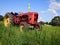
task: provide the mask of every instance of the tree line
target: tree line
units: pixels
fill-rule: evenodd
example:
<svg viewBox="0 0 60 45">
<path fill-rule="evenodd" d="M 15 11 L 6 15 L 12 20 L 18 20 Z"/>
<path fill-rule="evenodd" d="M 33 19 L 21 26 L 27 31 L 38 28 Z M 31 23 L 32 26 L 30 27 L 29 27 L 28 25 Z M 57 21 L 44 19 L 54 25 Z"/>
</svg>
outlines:
<svg viewBox="0 0 60 45">
<path fill-rule="evenodd" d="M 0 21 L 3 21 L 3 17 L 4 16 L 0 15 Z"/>
<path fill-rule="evenodd" d="M 54 16 L 50 22 L 46 22 L 40 21 L 39 23 L 43 25 L 45 24 L 55 26 L 60 26 L 60 16 L 55 16 L 55 18 Z M 3 21 L 3 17 L 4 18 L 1 14 L 0 16 L 0 21 Z"/>
<path fill-rule="evenodd" d="M 39 23 L 43 25 L 45 24 L 55 26 L 60 26 L 60 16 L 55 16 L 55 18 L 54 16 L 50 22 L 46 22 L 40 21 Z"/>
</svg>

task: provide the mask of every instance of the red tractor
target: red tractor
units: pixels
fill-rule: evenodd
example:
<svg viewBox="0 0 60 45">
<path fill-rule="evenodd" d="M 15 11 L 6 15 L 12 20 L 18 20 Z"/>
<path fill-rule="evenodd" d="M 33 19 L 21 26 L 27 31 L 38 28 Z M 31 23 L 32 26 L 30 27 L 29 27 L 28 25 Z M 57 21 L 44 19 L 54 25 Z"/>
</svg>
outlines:
<svg viewBox="0 0 60 45">
<path fill-rule="evenodd" d="M 30 26 L 32 26 L 36 29 L 38 29 L 42 30 L 42 26 L 40 24 L 39 25 L 37 21 L 38 19 L 38 13 L 36 12 L 32 12 L 20 13 L 21 14 L 10 12 L 12 13 L 6 13 L 4 17 L 4 24 L 6 27 L 14 25 L 19 25 L 21 31 L 22 30 L 28 30 L 29 25 Z"/>
</svg>

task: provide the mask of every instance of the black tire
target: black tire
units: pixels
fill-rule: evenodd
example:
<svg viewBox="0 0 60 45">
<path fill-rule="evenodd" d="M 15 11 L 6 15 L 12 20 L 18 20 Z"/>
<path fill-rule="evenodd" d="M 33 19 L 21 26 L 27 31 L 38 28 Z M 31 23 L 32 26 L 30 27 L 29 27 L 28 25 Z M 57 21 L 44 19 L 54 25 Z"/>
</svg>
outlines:
<svg viewBox="0 0 60 45">
<path fill-rule="evenodd" d="M 35 29 L 42 30 L 42 26 L 43 25 L 39 24 L 35 26 Z"/>
<path fill-rule="evenodd" d="M 28 24 L 25 22 L 20 22 L 20 25 L 19 26 L 23 25 L 24 27 L 23 31 L 24 30 L 28 30 Z M 21 28 L 20 31 L 22 31 Z"/>
<path fill-rule="evenodd" d="M 42 30 L 42 25 L 40 24 L 38 24 L 39 29 Z"/>
<path fill-rule="evenodd" d="M 11 13 L 6 13 L 4 17 L 5 19 L 9 18 L 10 22 L 9 26 L 15 25 L 14 24 L 14 22 L 13 17 Z"/>
</svg>

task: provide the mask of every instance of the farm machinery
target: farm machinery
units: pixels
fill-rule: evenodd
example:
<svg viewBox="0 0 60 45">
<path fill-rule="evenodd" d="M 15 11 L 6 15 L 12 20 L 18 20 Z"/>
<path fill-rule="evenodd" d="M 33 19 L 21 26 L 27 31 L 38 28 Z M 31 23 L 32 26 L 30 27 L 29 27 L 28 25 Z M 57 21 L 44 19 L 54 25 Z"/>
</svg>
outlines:
<svg viewBox="0 0 60 45">
<path fill-rule="evenodd" d="M 20 30 L 24 30 L 22 29 L 26 30 L 29 26 L 33 26 L 34 28 L 39 29 L 41 30 L 42 28 L 40 24 L 39 25 L 37 21 L 38 19 L 38 13 L 37 12 L 33 12 L 21 13 L 20 14 L 11 12 L 12 13 L 6 13 L 4 17 L 4 24 L 6 27 L 14 25 L 19 25 L 20 26 Z"/>
<path fill-rule="evenodd" d="M 6 27 L 15 25 L 19 25 L 21 31 L 22 30 L 27 30 L 29 26 L 30 27 L 31 26 L 35 28 L 33 29 L 37 29 L 42 30 L 42 26 L 40 24 L 39 25 L 37 21 L 38 19 L 38 13 L 36 12 L 31 12 L 19 13 L 20 14 L 11 12 L 9 14 L 9 12 L 5 14 L 4 19 L 4 24 Z"/>
</svg>

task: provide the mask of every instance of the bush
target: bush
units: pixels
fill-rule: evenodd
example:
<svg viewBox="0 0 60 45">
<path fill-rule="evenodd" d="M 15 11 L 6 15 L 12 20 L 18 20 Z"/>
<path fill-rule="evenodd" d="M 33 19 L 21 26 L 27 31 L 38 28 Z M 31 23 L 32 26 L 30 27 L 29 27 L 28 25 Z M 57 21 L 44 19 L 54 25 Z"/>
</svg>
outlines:
<svg viewBox="0 0 60 45">
<path fill-rule="evenodd" d="M 43 25 L 46 23 L 42 21 L 38 22 Z"/>
<path fill-rule="evenodd" d="M 3 17 L 4 16 L 0 15 L 0 21 L 3 21 Z"/>
<path fill-rule="evenodd" d="M 55 16 L 51 21 L 49 24 L 55 26 L 60 26 L 60 16 Z"/>
</svg>

